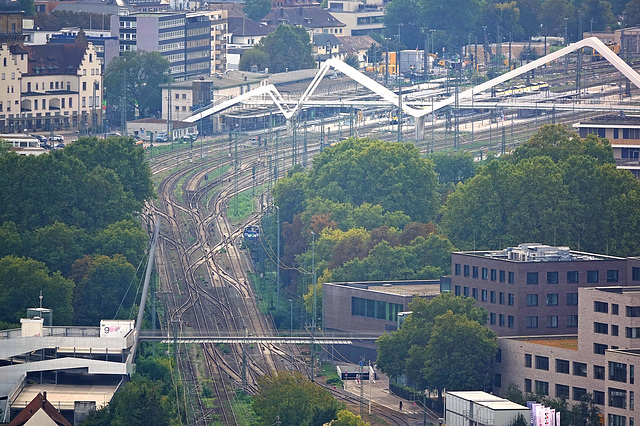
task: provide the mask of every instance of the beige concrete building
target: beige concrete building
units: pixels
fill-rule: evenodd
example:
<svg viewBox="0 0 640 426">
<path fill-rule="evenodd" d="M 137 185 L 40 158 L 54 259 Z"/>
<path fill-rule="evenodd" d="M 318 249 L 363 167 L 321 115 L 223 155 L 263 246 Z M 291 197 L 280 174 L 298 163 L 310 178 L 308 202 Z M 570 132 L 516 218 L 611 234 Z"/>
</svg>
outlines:
<svg viewBox="0 0 640 426">
<path fill-rule="evenodd" d="M 579 289 L 579 319 L 577 335 L 521 337 L 507 337 L 499 338 L 500 351 L 495 372 L 494 392 L 504 396 L 508 385 L 513 383 L 526 392 L 537 392 L 554 397 L 565 397 L 571 404 L 580 401 L 586 393 L 592 394 L 604 417 L 605 424 L 611 426 L 634 426 L 636 418 L 640 418 L 635 409 L 635 370 L 640 368 L 640 289 L 640 260 L 631 258 L 629 282 L 637 285 L 625 287 L 595 287 Z"/>
</svg>

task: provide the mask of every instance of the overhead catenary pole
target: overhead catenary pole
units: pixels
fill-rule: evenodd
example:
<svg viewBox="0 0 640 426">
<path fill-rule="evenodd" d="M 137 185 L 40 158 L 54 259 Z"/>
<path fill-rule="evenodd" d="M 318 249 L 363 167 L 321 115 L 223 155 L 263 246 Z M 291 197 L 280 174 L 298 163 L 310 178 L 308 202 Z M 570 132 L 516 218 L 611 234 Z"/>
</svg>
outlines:
<svg viewBox="0 0 640 426">
<path fill-rule="evenodd" d="M 279 206 L 275 206 L 276 210 L 277 220 L 277 249 L 276 282 L 277 296 L 276 307 L 276 311 L 280 310 L 279 309 L 280 291 L 280 210 Z"/>
</svg>

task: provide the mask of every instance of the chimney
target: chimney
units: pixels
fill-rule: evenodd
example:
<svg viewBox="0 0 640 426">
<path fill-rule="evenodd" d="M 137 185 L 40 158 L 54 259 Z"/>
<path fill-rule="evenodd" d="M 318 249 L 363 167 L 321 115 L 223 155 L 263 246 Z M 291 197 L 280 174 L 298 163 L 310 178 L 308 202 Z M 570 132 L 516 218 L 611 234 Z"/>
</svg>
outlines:
<svg viewBox="0 0 640 426">
<path fill-rule="evenodd" d="M 46 401 L 47 395 L 46 391 L 43 391 L 42 394 L 41 403 L 41 407 L 44 407 L 44 405 Z"/>
</svg>

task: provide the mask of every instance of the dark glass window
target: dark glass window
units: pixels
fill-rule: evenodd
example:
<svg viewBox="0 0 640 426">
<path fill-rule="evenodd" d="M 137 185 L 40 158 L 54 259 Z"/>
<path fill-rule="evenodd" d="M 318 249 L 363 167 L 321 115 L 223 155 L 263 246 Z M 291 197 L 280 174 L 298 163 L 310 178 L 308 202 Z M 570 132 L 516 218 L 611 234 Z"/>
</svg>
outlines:
<svg viewBox="0 0 640 426">
<path fill-rule="evenodd" d="M 538 306 L 538 295 L 536 294 L 527 294 L 527 306 Z"/>
<path fill-rule="evenodd" d="M 547 284 L 558 284 L 558 272 L 547 272 Z"/>
<path fill-rule="evenodd" d="M 598 270 L 590 270 L 592 271 L 587 271 L 587 283 L 598 283 L 599 279 L 598 281 Z"/>
<path fill-rule="evenodd" d="M 533 285 L 538 284 L 538 273 L 536 272 L 527 272 L 527 284 L 529 285 Z"/>
<path fill-rule="evenodd" d="M 498 349 L 498 350 L 496 354 L 496 361 L 497 363 L 501 363 L 501 357 L 502 359 L 501 354 L 502 354 L 501 349 Z"/>
<path fill-rule="evenodd" d="M 487 280 L 488 278 L 488 269 L 486 268 L 482 268 L 482 277 L 480 277 L 484 280 Z"/>
<path fill-rule="evenodd" d="M 554 395 L 558 398 L 562 398 L 563 397 L 567 399 L 569 398 L 569 386 L 558 384 L 556 384 L 556 395 Z"/>
<path fill-rule="evenodd" d="M 558 316 L 554 315 L 550 315 L 552 316 L 547 316 L 547 328 L 557 328 L 558 326 Z"/>
<path fill-rule="evenodd" d="M 594 404 L 599 405 L 605 405 L 605 393 L 602 391 L 598 391 L 594 390 L 593 393 L 594 400 Z"/>
<path fill-rule="evenodd" d="M 455 275 L 460 275 L 461 273 L 461 265 L 459 263 L 455 263 L 454 267 L 454 271 Z"/>
<path fill-rule="evenodd" d="M 594 365 L 594 369 L 593 367 L 594 373 L 594 379 L 601 380 L 605 380 L 606 375 L 605 372 L 605 367 L 603 366 Z"/>
<path fill-rule="evenodd" d="M 612 414 L 608 414 L 608 423 L 607 421 L 608 426 L 626 426 L 626 417 L 624 416 L 616 415 Z M 624 134 L 625 130 L 628 132 L 629 129 L 622 129 Z M 633 426 L 630 421 L 629 426 Z"/>
<path fill-rule="evenodd" d="M 535 387 L 536 393 L 544 395 L 548 395 L 549 393 L 549 383 L 545 381 L 540 381 L 536 380 L 535 383 Z"/>
<path fill-rule="evenodd" d="M 577 306 L 578 304 L 578 293 L 567 293 L 567 305 L 572 306 Z"/>
<path fill-rule="evenodd" d="M 500 270 L 499 273 L 499 281 L 501 282 L 505 282 L 505 272 L 504 270 Z"/>
<path fill-rule="evenodd" d="M 587 364 L 579 362 L 573 362 L 573 375 L 585 377 L 587 376 Z"/>
<path fill-rule="evenodd" d="M 617 381 L 626 383 L 627 379 L 627 364 L 609 361 L 609 380 Z"/>
<path fill-rule="evenodd" d="M 501 386 L 501 374 L 497 373 L 496 373 L 494 377 L 494 387 L 500 388 Z"/>
<path fill-rule="evenodd" d="M 626 316 L 629 317 L 640 317 L 640 306 L 626 306 Z"/>
<path fill-rule="evenodd" d="M 472 278 L 478 278 L 478 268 L 477 266 L 473 266 L 472 269 Z"/>
<path fill-rule="evenodd" d="M 490 277 L 491 281 L 496 281 L 497 279 L 497 270 L 495 269 L 491 269 L 490 272 Z"/>
<path fill-rule="evenodd" d="M 600 334 L 608 334 L 608 324 L 598 322 L 594 322 L 594 332 Z"/>
<path fill-rule="evenodd" d="M 632 280 L 636 281 L 640 281 L 640 267 L 632 267 Z"/>
<path fill-rule="evenodd" d="M 508 318 L 508 328 L 513 328 L 514 326 L 514 316 L 509 315 Z"/>
<path fill-rule="evenodd" d="M 608 388 L 609 396 L 609 407 L 613 407 L 626 409 L 626 403 L 627 393 L 625 390 L 613 388 Z"/>
<path fill-rule="evenodd" d="M 619 305 L 617 304 L 612 303 L 611 306 L 611 311 L 612 315 L 619 315 Z"/>
<path fill-rule="evenodd" d="M 611 325 L 611 335 L 614 336 L 618 336 L 619 334 L 619 326 L 617 325 Z"/>
<path fill-rule="evenodd" d="M 536 316 L 527 316 L 526 319 L 526 327 L 529 328 L 538 328 L 538 317 Z"/>
<path fill-rule="evenodd" d="M 546 302 L 547 306 L 557 306 L 558 304 L 558 295 L 557 293 L 553 293 L 551 294 L 547 294 L 547 300 Z"/>
<path fill-rule="evenodd" d="M 536 355 L 535 357 L 535 361 L 536 369 L 543 370 L 549 370 L 549 358 L 544 356 L 540 356 Z"/>
<path fill-rule="evenodd" d="M 530 354 L 525 354 L 525 367 L 530 368 L 532 367 L 532 355 Z"/>
<path fill-rule="evenodd" d="M 618 282 L 618 270 L 607 270 L 607 282 Z"/>
<path fill-rule="evenodd" d="M 503 292 L 499 292 L 499 304 L 505 304 L 505 293 Z"/>
<path fill-rule="evenodd" d="M 567 315 L 567 327 L 571 328 L 573 327 L 577 327 L 578 325 L 578 315 Z"/>
<path fill-rule="evenodd" d="M 470 273 L 470 269 L 469 265 L 464 265 L 463 268 L 463 275 L 466 277 L 468 277 Z"/>
<path fill-rule="evenodd" d="M 352 315 L 384 320 L 389 321 L 397 321 L 397 317 L 398 313 L 403 311 L 404 306 L 401 304 L 373 300 L 355 297 L 352 297 Z"/>
<path fill-rule="evenodd" d="M 481 292 L 481 300 L 486 302 L 488 299 L 488 290 L 484 289 L 482 289 Z"/>
<path fill-rule="evenodd" d="M 489 320 L 490 318 L 490 323 L 491 325 L 495 325 L 496 323 L 496 313 L 490 313 Z"/>
<path fill-rule="evenodd" d="M 463 287 L 463 294 L 465 297 L 469 297 L 469 287 L 465 287 L 467 286 Z"/>
<path fill-rule="evenodd" d="M 594 301 L 594 311 L 597 312 L 604 313 L 608 313 L 608 303 L 604 302 Z"/>
<path fill-rule="evenodd" d="M 556 372 L 560 373 L 569 374 L 570 365 L 568 360 L 556 359 Z"/>
<path fill-rule="evenodd" d="M 532 383 L 531 379 L 524 378 L 525 386 L 524 384 L 525 392 L 532 392 Z"/>
<path fill-rule="evenodd" d="M 640 327 L 626 327 L 626 337 L 629 338 L 640 338 Z"/>
<path fill-rule="evenodd" d="M 505 325 L 505 315 L 503 314 L 499 314 L 498 321 L 498 325 L 502 327 L 506 326 Z"/>
<path fill-rule="evenodd" d="M 579 281 L 579 275 L 578 271 L 567 271 L 567 283 L 578 283 Z"/>
<path fill-rule="evenodd" d="M 472 297 L 477 300 L 478 300 L 478 290 L 477 288 L 473 288 L 472 291 Z"/>
<path fill-rule="evenodd" d="M 594 343 L 594 354 L 604 355 L 606 350 L 608 347 L 608 346 L 604 344 Z"/>
<path fill-rule="evenodd" d="M 587 390 L 585 388 L 573 387 L 573 400 L 578 401 L 582 401 L 587 392 Z"/>
<path fill-rule="evenodd" d="M 460 296 L 461 294 L 461 286 L 457 285 L 455 285 L 454 288 L 454 293 L 456 296 Z"/>
<path fill-rule="evenodd" d="M 513 284 L 514 282 L 514 272 L 508 272 L 508 282 L 509 284 Z"/>
<path fill-rule="evenodd" d="M 630 384 L 634 384 L 634 365 L 630 364 L 632 365 L 629 365 L 629 382 Z"/>
<path fill-rule="evenodd" d="M 490 291 L 490 302 L 492 303 L 496 303 L 496 292 L 494 291 Z"/>
</svg>

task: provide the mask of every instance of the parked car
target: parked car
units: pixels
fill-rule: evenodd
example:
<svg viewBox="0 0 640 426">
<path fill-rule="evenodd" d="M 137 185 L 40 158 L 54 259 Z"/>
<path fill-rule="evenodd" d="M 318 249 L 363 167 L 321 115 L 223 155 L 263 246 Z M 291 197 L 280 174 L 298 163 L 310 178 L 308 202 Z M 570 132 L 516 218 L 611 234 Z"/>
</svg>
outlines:
<svg viewBox="0 0 640 426">
<path fill-rule="evenodd" d="M 49 139 L 49 140 L 52 144 L 55 143 L 60 143 L 64 142 L 64 137 L 60 135 L 52 135 Z"/>
<path fill-rule="evenodd" d="M 45 136 L 34 134 L 30 135 L 34 137 L 40 142 L 40 144 L 46 143 L 47 142 L 47 138 Z"/>
<path fill-rule="evenodd" d="M 158 134 L 155 141 L 158 142 L 167 142 L 168 140 L 167 136 L 166 135 Z"/>
<path fill-rule="evenodd" d="M 65 144 L 61 142 L 55 145 L 56 150 L 57 149 L 61 149 L 65 147 Z"/>
</svg>

